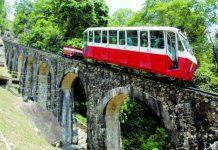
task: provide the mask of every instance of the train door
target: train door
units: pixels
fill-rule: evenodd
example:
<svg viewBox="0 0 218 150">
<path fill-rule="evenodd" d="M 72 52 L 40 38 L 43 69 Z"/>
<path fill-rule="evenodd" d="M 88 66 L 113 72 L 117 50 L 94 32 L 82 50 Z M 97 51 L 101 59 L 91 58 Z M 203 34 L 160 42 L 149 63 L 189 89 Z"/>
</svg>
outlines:
<svg viewBox="0 0 218 150">
<path fill-rule="evenodd" d="M 102 47 L 101 52 L 102 50 L 101 55 L 101 59 L 107 61 L 109 56 L 108 55 L 108 45 L 109 47 L 108 43 L 109 45 L 108 40 L 108 31 L 107 30 L 103 30 L 101 34 L 102 34 L 102 38 L 101 47 Z"/>
<path fill-rule="evenodd" d="M 150 51 L 149 40 L 150 42 L 149 37 L 149 32 L 147 31 L 139 31 L 139 41 L 140 49 L 139 60 L 140 68 L 145 69 L 149 69 L 151 66 Z"/>
<path fill-rule="evenodd" d="M 140 69 L 139 64 L 139 57 L 140 53 L 139 55 L 138 35 L 138 31 L 136 30 L 127 30 L 127 54 L 128 52 L 127 56 L 128 66 L 138 69 Z"/>
<path fill-rule="evenodd" d="M 168 69 L 177 69 L 178 67 L 178 60 L 177 56 L 176 43 L 176 34 L 172 32 L 166 32 L 166 47 L 167 61 L 167 65 Z"/>
<path fill-rule="evenodd" d="M 88 42 L 87 55 L 88 57 L 93 58 L 93 37 L 94 35 L 92 30 L 91 30 L 89 31 L 88 32 Z"/>
<path fill-rule="evenodd" d="M 101 45 L 101 30 L 94 30 L 94 37 L 93 52 L 93 57 L 96 61 L 97 60 L 101 61 L 102 59 L 101 60 L 101 55 L 102 51 L 100 50 L 102 50 Z"/>
<path fill-rule="evenodd" d="M 127 49 L 126 44 L 126 32 L 125 30 L 121 30 L 119 31 L 118 32 L 118 43 L 117 50 L 118 48 L 117 53 L 118 51 L 117 55 L 118 57 L 117 59 L 119 60 L 119 64 L 124 65 L 128 64 L 127 63 L 127 52 L 126 47 Z"/>
<path fill-rule="evenodd" d="M 164 32 L 160 30 L 161 31 L 154 30 L 150 30 L 150 48 L 151 68 L 154 72 L 159 73 L 165 73 L 166 71 L 167 66 L 166 65 L 166 53 L 164 41 Z"/>
<path fill-rule="evenodd" d="M 108 48 L 109 47 L 108 51 L 109 57 L 109 62 L 113 64 L 117 64 L 119 62 L 118 57 L 119 59 L 117 47 L 118 41 L 117 43 L 118 39 L 118 34 L 117 30 L 109 30 L 108 33 L 109 31 L 108 35 L 109 33 L 109 44 Z"/>
</svg>

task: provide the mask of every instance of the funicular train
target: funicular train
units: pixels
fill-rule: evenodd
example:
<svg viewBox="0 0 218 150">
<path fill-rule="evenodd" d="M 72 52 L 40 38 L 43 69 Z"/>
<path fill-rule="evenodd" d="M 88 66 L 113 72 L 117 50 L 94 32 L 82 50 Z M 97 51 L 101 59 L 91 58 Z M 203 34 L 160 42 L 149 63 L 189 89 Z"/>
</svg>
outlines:
<svg viewBox="0 0 218 150">
<path fill-rule="evenodd" d="M 197 66 L 197 61 L 195 57 L 192 52 L 191 48 L 188 41 L 182 33 L 177 28 L 171 27 L 97 27 L 86 29 L 83 33 L 83 46 L 81 49 L 65 46 L 64 48 L 63 55 L 71 57 L 75 55 L 80 55 L 85 58 L 89 58 L 101 62 L 112 64 L 144 71 L 167 76 L 184 80 L 191 81 Z"/>
</svg>

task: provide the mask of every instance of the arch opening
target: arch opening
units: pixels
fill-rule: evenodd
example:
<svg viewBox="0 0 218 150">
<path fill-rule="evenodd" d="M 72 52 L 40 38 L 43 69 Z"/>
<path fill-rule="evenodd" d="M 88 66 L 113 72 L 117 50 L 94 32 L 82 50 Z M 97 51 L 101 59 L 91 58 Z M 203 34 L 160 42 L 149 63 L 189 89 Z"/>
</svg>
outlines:
<svg viewBox="0 0 218 150">
<path fill-rule="evenodd" d="M 40 105 L 44 108 L 50 109 L 49 108 L 49 104 L 51 100 L 51 76 L 50 72 L 49 67 L 46 63 L 42 63 L 39 68 L 38 72 L 38 76 L 37 93 L 37 99 Z"/>
<path fill-rule="evenodd" d="M 61 120 L 62 132 L 62 136 L 63 144 L 77 144 L 77 138 L 72 138 L 74 137 L 72 134 L 76 127 L 73 110 L 74 110 L 74 102 L 73 104 L 74 98 L 74 88 L 73 86 L 77 75 L 73 73 L 67 73 L 63 78 L 61 82 L 61 101 L 62 99 L 61 106 Z"/>
<path fill-rule="evenodd" d="M 106 107 L 105 113 L 106 127 L 106 145 L 107 149 L 113 149 L 117 150 L 124 149 L 154 149 L 152 148 L 172 149 L 172 147 L 169 136 L 168 132 L 165 128 L 164 123 L 156 114 L 146 103 L 146 101 L 143 101 L 129 97 L 129 95 L 124 94 L 120 94 L 110 99 Z"/>
<path fill-rule="evenodd" d="M 14 70 L 13 71 L 14 64 L 14 60 L 15 62 L 14 57 L 14 52 L 15 54 L 14 50 L 12 50 L 10 55 L 9 56 L 9 60 L 10 58 L 9 63 L 9 70 L 12 74 Z"/>
<path fill-rule="evenodd" d="M 77 144 L 83 147 L 84 146 L 85 150 L 87 145 L 83 145 L 81 144 L 85 142 L 80 140 L 83 140 L 77 137 L 82 131 L 78 127 L 77 114 L 78 113 L 85 117 L 86 117 L 86 97 L 84 87 L 81 81 L 77 76 L 75 73 L 67 73 L 63 78 L 60 85 L 61 91 L 61 118 L 60 122 L 63 130 L 62 134 L 63 136 L 63 143 L 66 144 Z M 85 141 L 86 143 L 86 138 Z"/>
</svg>

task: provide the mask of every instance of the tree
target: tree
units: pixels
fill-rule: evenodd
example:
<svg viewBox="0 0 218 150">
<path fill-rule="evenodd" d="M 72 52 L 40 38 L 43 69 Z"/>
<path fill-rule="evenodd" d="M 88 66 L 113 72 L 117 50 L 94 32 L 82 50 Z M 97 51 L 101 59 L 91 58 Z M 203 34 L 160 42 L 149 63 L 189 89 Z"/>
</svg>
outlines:
<svg viewBox="0 0 218 150">
<path fill-rule="evenodd" d="M 14 26 L 14 30 L 15 34 L 20 40 L 20 41 L 35 47 L 43 49 L 50 48 L 55 49 L 54 46 L 59 46 L 59 49 L 68 39 L 77 38 L 82 38 L 82 32 L 87 28 L 93 26 L 106 26 L 108 18 L 108 8 L 105 2 L 101 0 L 88 0 L 84 1 L 76 0 L 67 0 L 63 1 L 57 0 L 36 0 L 35 2 L 31 2 L 27 0 L 25 2 L 17 4 L 16 11 Z M 46 28 L 48 28 L 48 31 L 51 31 L 52 25 L 55 34 L 52 35 L 46 34 Z M 56 44 L 52 44 L 55 40 Z M 47 26 L 43 26 L 43 24 Z M 45 38 L 47 39 L 45 42 Z"/>
<path fill-rule="evenodd" d="M 41 49 L 41 50 L 45 50 L 53 52 L 59 52 L 60 50 L 61 45 L 60 41 L 62 40 L 62 35 L 60 30 L 57 25 L 48 20 L 43 19 L 39 19 L 28 33 L 24 33 L 19 35 L 18 37 L 20 42 L 25 44 L 26 45 Z"/>
<path fill-rule="evenodd" d="M 154 113 L 145 103 L 145 102 L 127 97 L 124 101 L 120 109 L 119 117 L 121 130 L 122 142 L 122 149 L 126 149 L 147 150 L 163 150 L 172 149 L 172 147 L 169 138 L 166 131 L 163 127 L 164 127 L 157 116 Z"/>
<path fill-rule="evenodd" d="M 0 3 L 0 30 L 3 31 L 5 30 L 6 26 L 6 21 L 5 23 L 6 17 L 5 3 L 5 0 L 1 0 Z"/>
<path fill-rule="evenodd" d="M 108 8 L 109 9 L 107 5 L 104 0 L 94 0 L 94 8 L 95 8 L 94 10 L 96 14 L 97 20 L 97 24 L 95 25 L 100 26 L 104 26 L 106 27 L 108 23 L 109 18 L 108 15 L 108 10 L 109 12 Z"/>
<path fill-rule="evenodd" d="M 118 10 L 112 15 L 112 16 L 109 23 L 109 26 L 126 26 L 128 19 L 132 17 L 133 13 L 131 9 L 127 8 L 122 8 Z"/>
<path fill-rule="evenodd" d="M 13 32 L 15 37 L 18 37 L 19 34 L 22 34 L 27 32 L 31 29 L 31 25 L 29 24 L 30 20 L 30 15 L 33 9 L 33 3 L 31 1 L 27 0 L 22 0 L 24 1 L 16 1 L 15 4 L 15 18 L 13 24 Z"/>
<path fill-rule="evenodd" d="M 218 3 L 216 0 L 208 0 L 204 1 L 196 0 L 182 0 L 184 1 L 176 0 L 145 0 L 145 4 L 142 10 L 137 14 L 135 14 L 140 16 L 134 18 L 137 18 L 132 20 L 129 24 L 130 25 L 134 25 L 136 21 L 137 23 L 141 23 L 141 25 L 155 25 L 172 26 L 177 27 L 181 29 L 186 32 L 189 38 L 189 41 L 194 42 L 203 37 L 206 37 L 205 32 L 208 27 L 213 23 L 216 21 L 216 17 L 215 10 L 217 9 Z"/>
</svg>

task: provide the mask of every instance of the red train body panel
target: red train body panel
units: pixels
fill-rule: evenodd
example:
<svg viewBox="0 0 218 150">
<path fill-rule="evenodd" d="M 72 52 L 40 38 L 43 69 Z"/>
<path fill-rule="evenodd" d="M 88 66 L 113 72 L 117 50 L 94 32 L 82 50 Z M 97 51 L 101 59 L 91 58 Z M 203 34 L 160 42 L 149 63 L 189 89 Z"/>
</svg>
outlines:
<svg viewBox="0 0 218 150">
<path fill-rule="evenodd" d="M 69 46 L 64 46 L 63 49 L 63 55 L 66 56 L 70 57 L 77 56 L 82 56 L 82 49 Z"/>
<path fill-rule="evenodd" d="M 88 28 L 84 33 L 84 39 L 83 44 L 82 53 L 77 53 L 82 50 L 80 49 L 71 48 L 72 51 L 68 51 L 69 47 L 65 47 L 64 55 L 72 56 L 76 54 L 82 54 L 84 58 L 89 58 L 97 61 L 126 67 L 153 73 L 172 77 L 189 81 L 191 81 L 197 66 L 197 62 L 195 58 L 190 49 L 189 45 L 187 41 L 179 31 L 178 29 L 170 27 L 119 27 L 117 28 Z M 132 38 L 134 44 L 128 43 L 128 38 Z M 109 35 L 112 30 L 114 32 L 113 37 Z M 109 43 L 112 42 L 111 37 L 114 38 L 115 43 Z M 143 34 L 147 34 L 146 38 Z M 122 33 L 124 36 L 121 35 L 121 31 Z M 143 40 L 145 41 L 143 44 Z M 159 39 L 159 43 L 157 42 Z"/>
<path fill-rule="evenodd" d="M 178 57 L 178 68 L 181 68 L 179 69 L 169 69 L 169 67 L 171 68 L 172 64 L 171 62 L 169 66 L 167 62 L 170 62 L 168 55 L 149 54 L 138 52 L 131 52 L 123 50 L 114 49 L 106 48 L 101 48 L 90 46 L 92 47 L 88 47 L 88 51 L 86 54 L 82 53 L 85 58 L 89 58 L 102 62 L 118 65 L 135 69 L 139 70 L 143 70 L 149 72 L 155 73 L 177 78 L 186 80 L 191 81 L 197 66 L 196 64 L 193 64 L 192 70 L 189 70 L 190 67 L 192 63 L 189 59 Z M 104 54 L 108 54 L 103 57 L 102 56 L 98 51 L 106 52 Z M 143 59 L 146 58 L 148 59 Z"/>
</svg>

